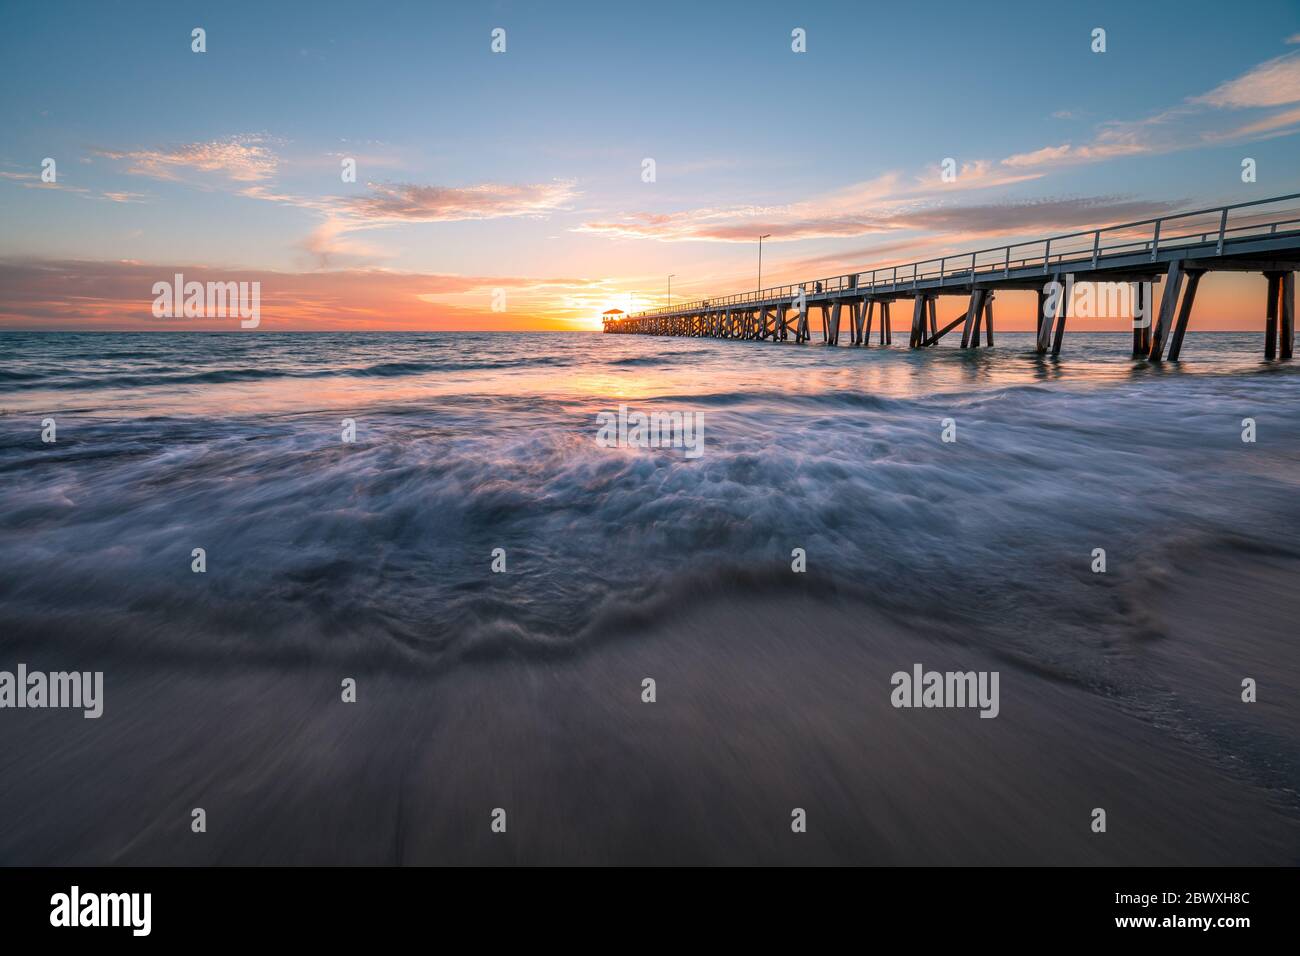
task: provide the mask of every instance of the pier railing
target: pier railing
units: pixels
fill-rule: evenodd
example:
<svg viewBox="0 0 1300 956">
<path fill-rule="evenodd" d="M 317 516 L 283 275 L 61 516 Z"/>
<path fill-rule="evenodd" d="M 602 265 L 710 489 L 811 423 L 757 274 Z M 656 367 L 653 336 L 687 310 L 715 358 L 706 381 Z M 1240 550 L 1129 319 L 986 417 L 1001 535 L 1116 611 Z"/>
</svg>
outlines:
<svg viewBox="0 0 1300 956">
<path fill-rule="evenodd" d="M 1300 230 L 1300 193 L 1210 208 L 956 254 L 713 298 L 693 301 L 640 312 L 630 318 L 710 310 L 796 298 L 801 293 L 808 297 L 855 292 L 892 291 L 925 282 L 968 282 L 986 275 L 993 278 L 1040 265 L 1044 275 L 1077 264 L 1094 265 L 1103 256 L 1149 252 L 1153 260 L 1172 247 L 1214 243 L 1220 255 L 1225 244 L 1240 238 Z"/>
</svg>

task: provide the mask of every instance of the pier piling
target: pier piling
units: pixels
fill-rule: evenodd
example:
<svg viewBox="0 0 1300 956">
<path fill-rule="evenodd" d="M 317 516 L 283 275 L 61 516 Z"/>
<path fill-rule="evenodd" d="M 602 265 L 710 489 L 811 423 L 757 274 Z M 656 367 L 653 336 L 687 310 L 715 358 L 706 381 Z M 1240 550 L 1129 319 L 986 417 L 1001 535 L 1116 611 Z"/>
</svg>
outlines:
<svg viewBox="0 0 1300 956">
<path fill-rule="evenodd" d="M 1282 294 L 1283 274 L 1276 272 L 1266 272 L 1268 295 L 1266 311 L 1265 340 L 1265 359 L 1272 359 L 1276 357 L 1278 340 L 1279 308 Z"/>
</svg>

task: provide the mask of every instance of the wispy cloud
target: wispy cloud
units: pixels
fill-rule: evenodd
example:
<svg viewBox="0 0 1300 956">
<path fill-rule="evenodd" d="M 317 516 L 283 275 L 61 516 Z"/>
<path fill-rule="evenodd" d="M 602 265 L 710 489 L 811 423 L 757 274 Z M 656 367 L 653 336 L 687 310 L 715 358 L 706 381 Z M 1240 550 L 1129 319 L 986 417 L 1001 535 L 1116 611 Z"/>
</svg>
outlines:
<svg viewBox="0 0 1300 956">
<path fill-rule="evenodd" d="M 1300 129 L 1300 106 L 1271 114 L 1230 129 L 1206 133 L 1204 137 L 1206 142 L 1233 142 L 1271 138 L 1277 136 L 1288 135 Z"/>
<path fill-rule="evenodd" d="M 1069 143 L 1044 147 L 1030 152 L 1012 155 L 1001 160 L 999 165 L 1012 169 L 1031 169 L 1101 161 L 1127 156 L 1140 155 L 1151 151 L 1151 146 L 1132 131 L 1117 129 L 1103 129 L 1093 142 L 1076 146 Z"/>
<path fill-rule="evenodd" d="M 1172 213 L 1186 206 L 1186 200 L 1140 200 L 1123 196 L 1104 196 L 1053 198 L 955 206 L 944 206 L 910 211 L 906 217 L 909 227 L 960 235 L 963 239 L 1031 232 L 1083 229 L 1129 221 L 1139 221 Z"/>
<path fill-rule="evenodd" d="M 27 188 L 56 190 L 76 194 L 89 199 L 98 198 L 117 203 L 144 202 L 147 197 L 142 194 L 126 191 L 103 191 L 97 192 L 89 188 L 70 184 L 65 181 L 45 182 L 38 174 L 31 172 L 0 171 L 0 180 L 6 180 Z"/>
<path fill-rule="evenodd" d="M 1006 157 L 999 165 L 1017 169 L 1043 169 L 1110 160 L 1120 157 L 1166 153 L 1195 147 L 1209 142 L 1220 143 L 1245 141 L 1266 136 L 1280 135 L 1300 129 L 1300 112 L 1293 108 L 1277 110 L 1300 102 L 1300 53 L 1288 53 L 1260 64 L 1205 93 L 1187 98 L 1182 103 L 1136 120 L 1111 121 L 1099 125 L 1091 141 L 1078 144 L 1064 143 Z M 1246 121 L 1232 118 L 1231 111 L 1271 109 L 1275 111 Z"/>
<path fill-rule="evenodd" d="M 444 222 L 542 216 L 569 206 L 578 194 L 575 181 L 567 180 L 530 184 L 481 183 L 462 186 L 426 185 L 410 183 L 368 183 L 366 193 L 353 196 L 305 196 L 284 190 L 274 181 L 283 164 L 263 135 L 245 135 L 178 146 L 123 150 L 96 149 L 97 156 L 127 163 L 126 172 L 172 182 L 190 182 L 194 173 L 216 175 L 218 182 L 203 181 L 195 184 L 209 189 L 214 185 L 230 188 L 239 196 L 309 210 L 322 216 L 322 220 L 299 245 L 322 268 L 363 265 L 381 258 L 378 250 L 353 238 L 351 233 L 403 222 Z M 141 201 L 139 194 L 122 191 L 103 194 L 114 202 Z M 330 153 L 325 158 L 332 163 L 343 155 Z"/>
<path fill-rule="evenodd" d="M 34 172 L 14 171 L 0 171 L 0 178 L 17 184 L 25 188 L 67 192 L 81 195 L 86 198 L 92 198 L 92 191 L 88 188 L 72 184 L 62 179 L 51 182 L 47 182 L 38 174 Z"/>
<path fill-rule="evenodd" d="M 166 181 L 180 181 L 192 173 L 216 174 L 229 180 L 242 183 L 263 181 L 274 175 L 278 165 L 278 158 L 269 146 L 267 138 L 256 135 L 242 135 L 204 142 L 189 143 L 177 146 L 124 150 L 96 149 L 96 155 L 127 163 L 126 172 Z"/>
<path fill-rule="evenodd" d="M 342 200 L 340 204 L 345 211 L 359 218 L 369 220 L 398 220 L 424 222 L 442 222 L 542 215 L 564 208 L 576 198 L 576 187 L 572 181 L 557 181 L 549 183 L 517 185 L 489 183 L 458 187 L 390 183 L 370 184 L 368 195 Z"/>
<path fill-rule="evenodd" d="M 101 194 L 101 197 L 113 202 L 122 203 L 144 202 L 146 198 L 143 194 L 136 193 L 128 191 L 106 191 Z"/>
<path fill-rule="evenodd" d="M 1039 173 L 996 169 L 987 162 L 970 162 L 961 167 L 954 182 L 945 183 L 937 166 L 911 177 L 890 173 L 800 202 L 781 205 L 713 207 L 666 213 L 637 212 L 618 218 L 583 222 L 575 231 L 628 239 L 675 241 L 752 242 L 757 235 L 770 232 L 774 241 L 847 238 L 914 228 L 903 211 L 938 204 L 966 191 L 997 187 L 1038 178 Z"/>
<path fill-rule="evenodd" d="M 568 206 L 577 195 L 576 185 L 569 180 L 548 183 L 515 185 L 488 183 L 459 187 L 406 184 L 367 184 L 368 193 L 358 196 L 301 197 L 281 192 L 269 185 L 255 184 L 239 190 L 242 196 L 304 208 L 322 215 L 321 221 L 299 245 L 313 259 L 318 268 L 355 267 L 374 263 L 383 257 L 380 250 L 355 238 L 357 232 L 410 222 L 441 223 L 491 219 L 545 216 Z"/>
<path fill-rule="evenodd" d="M 1283 55 L 1261 64 L 1239 77 L 1224 83 L 1205 94 L 1192 98 L 1189 102 L 1234 109 L 1277 106 L 1300 102 L 1300 52 Z"/>
</svg>

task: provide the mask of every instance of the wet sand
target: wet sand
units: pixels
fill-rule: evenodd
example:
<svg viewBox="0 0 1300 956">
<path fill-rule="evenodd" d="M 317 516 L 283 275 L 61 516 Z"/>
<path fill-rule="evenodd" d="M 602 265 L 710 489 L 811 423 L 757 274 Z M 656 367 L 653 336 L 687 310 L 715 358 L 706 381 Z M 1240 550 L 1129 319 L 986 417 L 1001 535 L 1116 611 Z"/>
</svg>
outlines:
<svg viewBox="0 0 1300 956">
<path fill-rule="evenodd" d="M 264 669 L 246 674 L 191 670 L 109 670 L 106 713 L 98 722 L 64 712 L 12 711 L 0 725 L 1 859 L 6 864 L 580 864 L 1297 864 L 1300 856 L 1294 788 L 1297 656 L 1294 643 L 1222 639 L 1242 608 L 1225 599 L 1293 581 L 1294 567 L 1280 565 L 1269 579 L 1251 560 L 1228 571 L 1164 581 L 1150 612 L 1168 631 L 1139 650 L 1180 704 L 1110 697 L 980 648 L 982 635 L 923 637 L 854 605 L 808 597 L 702 601 L 625 639 L 612 637 L 555 659 L 463 663 L 443 674 L 358 673 L 359 702 L 340 701 L 340 672 L 323 669 Z M 892 708 L 889 676 L 916 663 L 942 670 L 995 669 L 1001 672 L 1001 714 L 981 720 L 975 710 Z M 1260 673 L 1261 702 L 1241 705 L 1230 674 Z M 207 810 L 207 833 L 190 832 L 191 808 Z M 1107 809 L 1107 833 L 1090 832 L 1092 808 Z M 641 679 L 656 679 L 658 702 L 641 703 Z M 794 807 L 807 810 L 807 833 L 790 832 Z M 491 833 L 490 814 L 507 810 L 507 833 Z M 1254 656 L 1269 646 L 1291 648 L 1286 661 Z M 1182 720 L 1154 720 L 1144 707 Z"/>
</svg>

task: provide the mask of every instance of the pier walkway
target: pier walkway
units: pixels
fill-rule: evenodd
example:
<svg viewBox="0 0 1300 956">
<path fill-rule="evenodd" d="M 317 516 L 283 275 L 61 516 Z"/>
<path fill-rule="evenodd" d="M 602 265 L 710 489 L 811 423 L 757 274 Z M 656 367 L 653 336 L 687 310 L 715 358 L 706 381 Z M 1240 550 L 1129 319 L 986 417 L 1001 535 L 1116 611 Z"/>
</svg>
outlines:
<svg viewBox="0 0 1300 956">
<path fill-rule="evenodd" d="M 1295 270 L 1300 267 L 1300 194 L 1291 194 L 875 269 L 677 305 L 604 322 L 605 333 L 685 336 L 809 343 L 811 310 L 821 310 L 821 338 L 826 345 L 841 345 L 841 327 L 847 317 L 847 345 L 869 346 L 875 321 L 880 345 L 893 344 L 891 306 L 901 301 L 912 303 L 909 348 L 928 348 L 960 326 L 963 349 L 994 345 L 993 304 L 999 290 L 1037 291 L 1037 352 L 1060 354 L 1071 296 L 1062 293 L 1068 284 L 1097 283 L 1096 304 L 1112 309 L 1101 314 L 1134 315 L 1133 356 L 1156 361 L 1178 360 L 1202 275 L 1211 271 L 1256 271 L 1266 278 L 1267 298 L 1263 312 L 1265 358 L 1292 358 L 1294 342 Z M 943 296 L 960 296 L 963 308 L 941 326 L 937 301 Z M 1152 315 L 1152 288 L 1164 283 L 1158 314 Z"/>
</svg>

